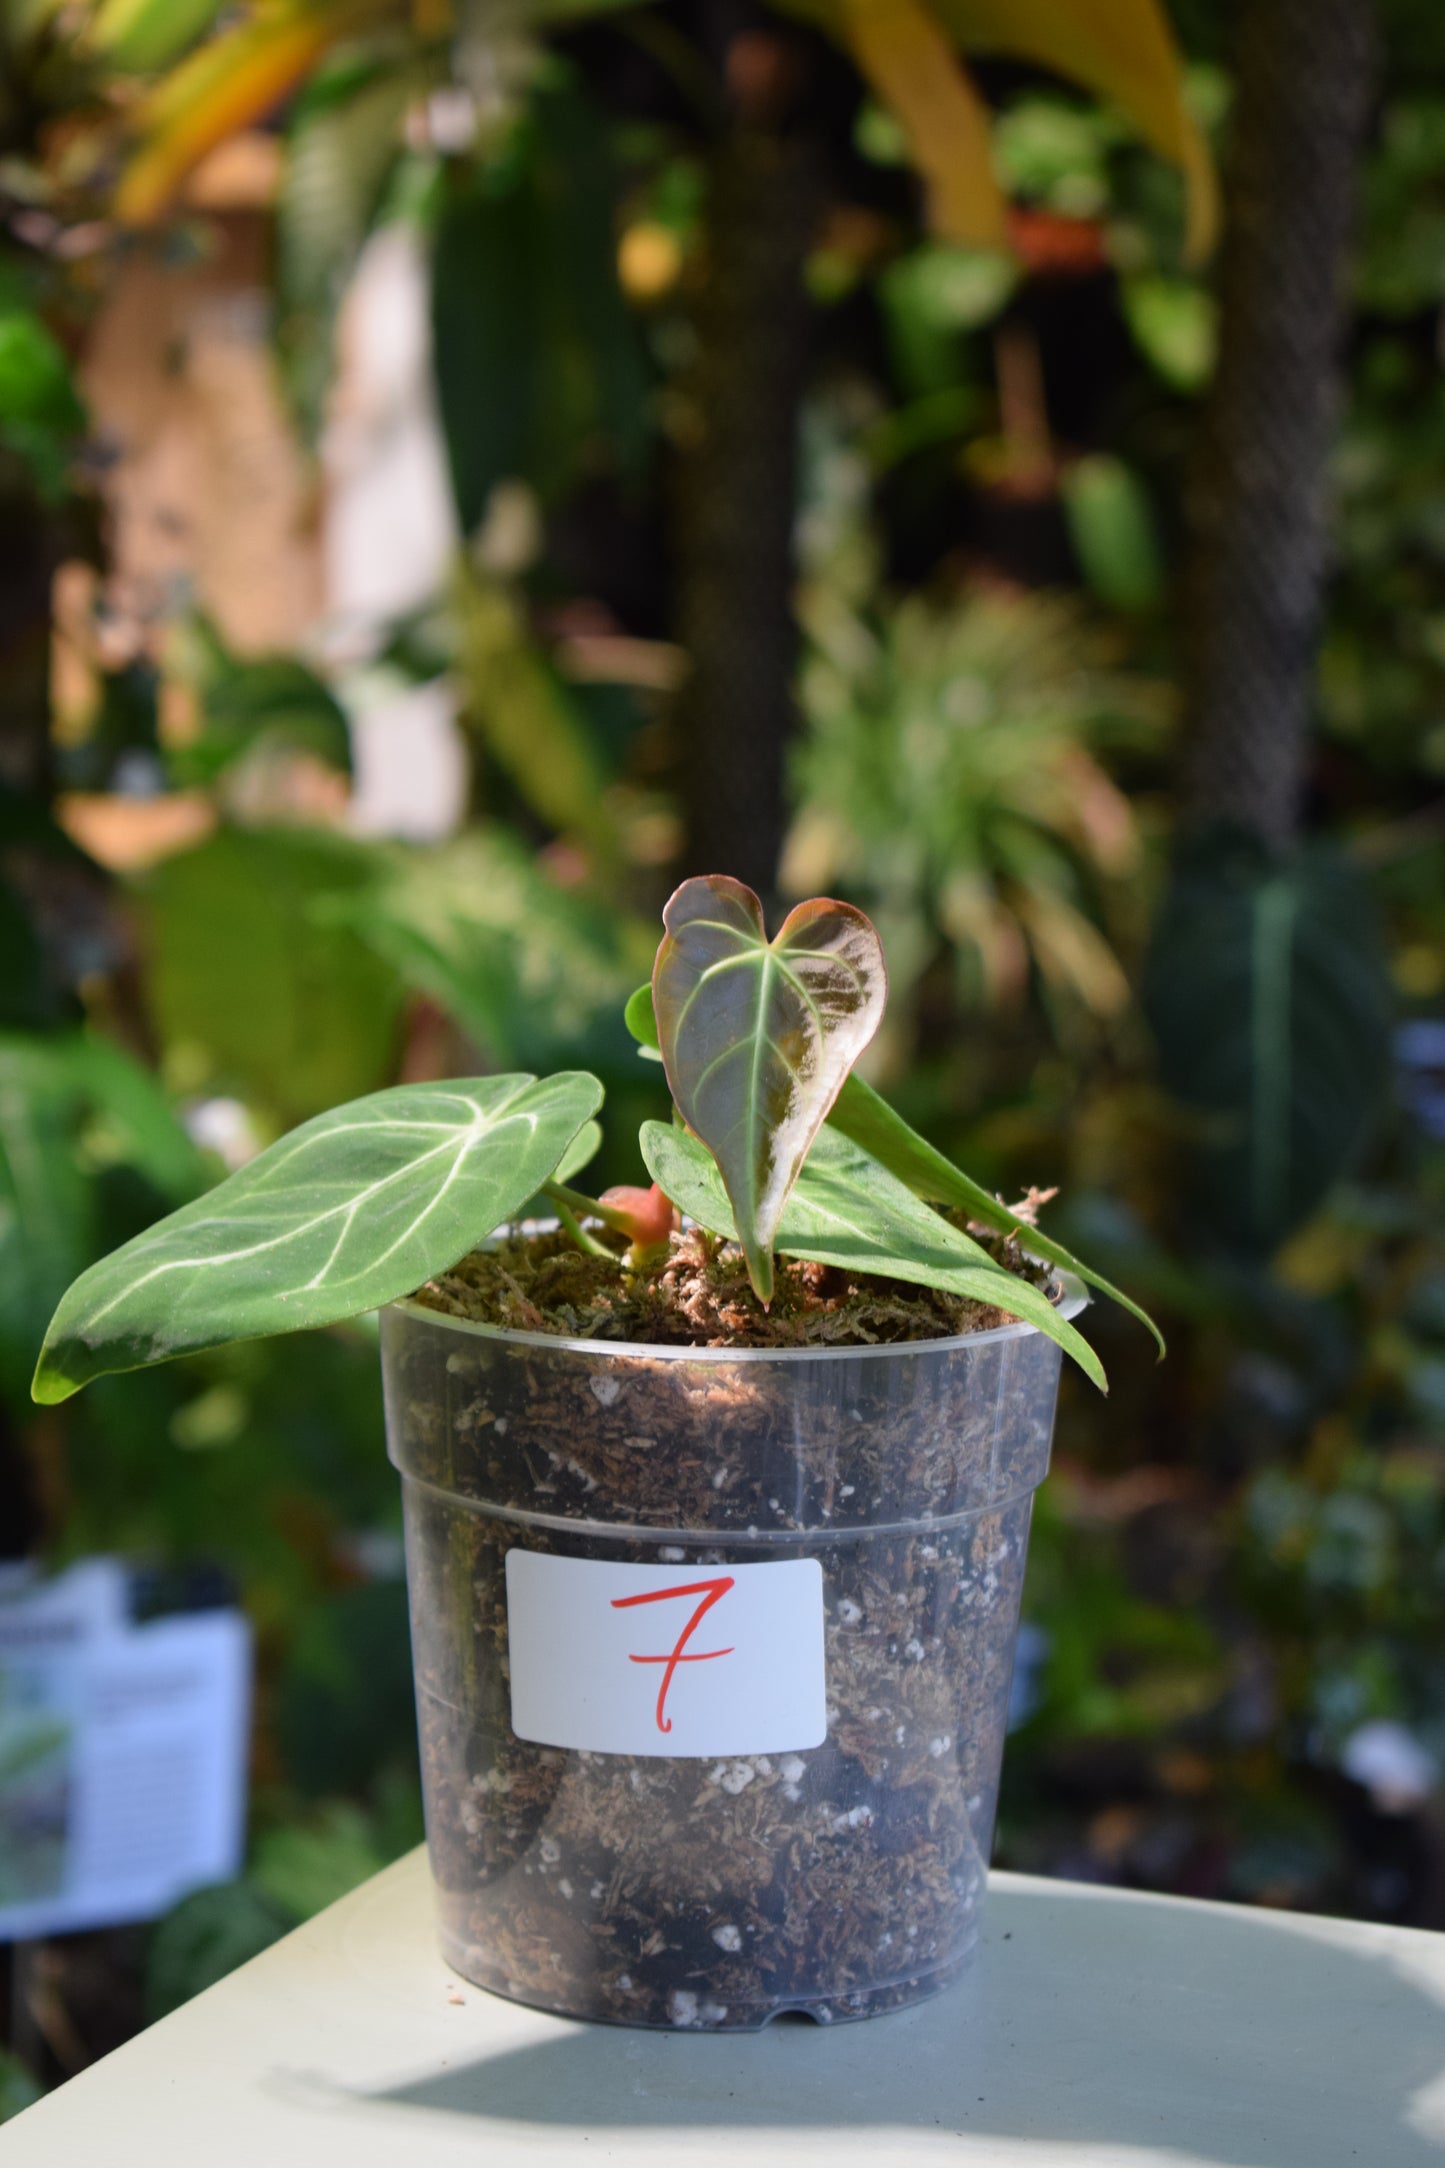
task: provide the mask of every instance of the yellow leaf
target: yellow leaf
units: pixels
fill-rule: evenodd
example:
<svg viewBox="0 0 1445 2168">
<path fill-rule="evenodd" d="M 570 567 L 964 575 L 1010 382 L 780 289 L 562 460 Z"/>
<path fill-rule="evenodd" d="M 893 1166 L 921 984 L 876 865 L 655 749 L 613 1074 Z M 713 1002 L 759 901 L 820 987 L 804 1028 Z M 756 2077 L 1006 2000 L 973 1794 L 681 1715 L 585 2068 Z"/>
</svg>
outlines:
<svg viewBox="0 0 1445 2168">
<path fill-rule="evenodd" d="M 337 0 L 331 5 L 306 4 L 306 0 L 286 0 L 244 19 L 194 52 L 159 83 L 135 108 L 131 123 L 140 139 L 137 151 L 121 177 L 113 206 L 120 222 L 140 226 L 155 222 L 164 212 L 191 170 L 220 142 L 258 120 L 294 89 L 331 45 L 381 11 L 381 0 Z"/>
<path fill-rule="evenodd" d="M 846 45 L 877 96 L 890 108 L 905 131 L 911 156 L 928 189 L 930 222 L 935 232 L 962 245 L 997 248 L 1004 240 L 1004 205 L 990 163 L 988 112 L 935 17 L 921 0 L 832 0 L 827 13 L 836 36 Z"/>
<path fill-rule="evenodd" d="M 1208 253 L 1218 221 L 1217 183 L 1208 148 L 1184 98 L 1182 59 L 1159 0 L 932 0 L 938 18 L 954 39 L 968 51 L 1008 53 L 1067 77 L 1122 109 L 1151 146 L 1182 168 L 1188 191 L 1188 249 L 1193 258 Z"/>
</svg>

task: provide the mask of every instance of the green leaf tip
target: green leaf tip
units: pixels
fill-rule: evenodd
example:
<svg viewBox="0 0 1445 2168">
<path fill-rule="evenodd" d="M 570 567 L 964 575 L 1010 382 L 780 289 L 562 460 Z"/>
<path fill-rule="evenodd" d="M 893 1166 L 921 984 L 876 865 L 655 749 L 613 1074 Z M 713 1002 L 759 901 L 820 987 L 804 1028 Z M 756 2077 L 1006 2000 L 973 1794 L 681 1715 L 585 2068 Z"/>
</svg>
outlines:
<svg viewBox="0 0 1445 2168">
<path fill-rule="evenodd" d="M 1159 1327 L 1143 1308 L 1113 1284 L 1035 1226 L 1017 1216 L 924 1139 L 861 1078 L 849 1076 L 830 1114 L 830 1125 L 862 1147 L 920 1198 L 968 1211 L 971 1217 L 994 1229 L 1018 1235 L 1029 1252 L 1061 1267 L 1124 1308 L 1153 1336 L 1161 1360 L 1168 1349 Z"/>
</svg>

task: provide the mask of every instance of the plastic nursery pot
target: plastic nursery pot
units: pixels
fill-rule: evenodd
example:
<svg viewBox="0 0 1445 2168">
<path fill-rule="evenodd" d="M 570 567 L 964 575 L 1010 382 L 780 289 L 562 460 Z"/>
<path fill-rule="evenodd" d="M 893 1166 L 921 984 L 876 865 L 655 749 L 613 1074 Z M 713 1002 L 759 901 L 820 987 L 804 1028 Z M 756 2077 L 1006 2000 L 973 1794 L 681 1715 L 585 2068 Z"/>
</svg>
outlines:
<svg viewBox="0 0 1445 2168">
<path fill-rule="evenodd" d="M 575 2016 L 648 2026 L 747 2031 L 788 2010 L 826 2021 L 870 2015 L 929 1996 L 962 1971 L 977 1940 L 1004 1738 L 1032 1495 L 1047 1469 L 1060 1358 L 1055 1344 L 1027 1326 L 873 1349 L 774 1352 L 625 1345 L 492 1329 L 405 1302 L 381 1318 L 389 1451 L 402 1476 L 426 1819 L 445 1957 L 464 1977 L 511 1998 Z"/>
</svg>

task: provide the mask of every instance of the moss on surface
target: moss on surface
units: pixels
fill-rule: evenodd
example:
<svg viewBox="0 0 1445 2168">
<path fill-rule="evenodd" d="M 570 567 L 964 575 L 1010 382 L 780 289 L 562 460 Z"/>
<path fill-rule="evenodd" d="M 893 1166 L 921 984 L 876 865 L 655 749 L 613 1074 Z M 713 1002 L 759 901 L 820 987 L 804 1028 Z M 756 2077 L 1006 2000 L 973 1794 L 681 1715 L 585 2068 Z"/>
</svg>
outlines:
<svg viewBox="0 0 1445 2168">
<path fill-rule="evenodd" d="M 469 1256 L 419 1290 L 415 1300 L 442 1313 L 513 1329 L 642 1344 L 781 1348 L 885 1345 L 985 1330 L 1008 1321 L 1008 1313 L 996 1307 L 907 1283 L 778 1257 L 773 1301 L 765 1308 L 751 1290 L 740 1248 L 691 1229 L 672 1237 L 668 1258 L 654 1269 L 626 1270 L 620 1241 L 615 1262 L 581 1253 L 564 1233 L 517 1235 Z M 1012 1242 L 974 1229 L 999 1263 L 1040 1285 L 1047 1273 L 1022 1259 Z"/>
</svg>

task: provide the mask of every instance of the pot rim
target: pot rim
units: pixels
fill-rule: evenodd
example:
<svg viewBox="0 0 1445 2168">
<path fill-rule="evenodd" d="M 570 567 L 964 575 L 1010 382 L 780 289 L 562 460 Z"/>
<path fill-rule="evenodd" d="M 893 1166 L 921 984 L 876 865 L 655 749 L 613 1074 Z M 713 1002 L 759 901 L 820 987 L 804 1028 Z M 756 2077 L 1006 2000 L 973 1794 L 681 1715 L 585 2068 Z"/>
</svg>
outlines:
<svg viewBox="0 0 1445 2168">
<path fill-rule="evenodd" d="M 929 1353 L 949 1353 L 1012 1339 L 1045 1338 L 1038 1327 L 1019 1321 L 971 1333 L 871 1345 L 813 1348 L 742 1348 L 577 1338 L 499 1326 L 433 1309 L 408 1297 L 383 1307 L 410 1319 L 513 1345 L 632 1360 L 745 1363 L 760 1362 L 807 1363 L 886 1358 Z M 1065 1293 L 1056 1307 L 1061 1318 L 1069 1322 L 1091 1303 L 1086 1288 L 1074 1275 L 1060 1273 Z"/>
</svg>

